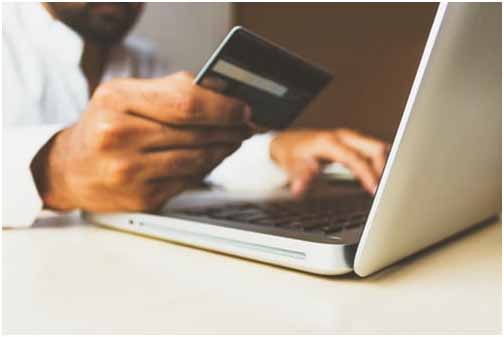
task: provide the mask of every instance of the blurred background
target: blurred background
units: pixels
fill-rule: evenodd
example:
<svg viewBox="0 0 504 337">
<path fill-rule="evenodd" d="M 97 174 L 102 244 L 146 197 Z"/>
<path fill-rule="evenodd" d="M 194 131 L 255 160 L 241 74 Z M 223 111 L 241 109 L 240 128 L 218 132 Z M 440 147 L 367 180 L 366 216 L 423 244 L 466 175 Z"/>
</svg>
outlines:
<svg viewBox="0 0 504 337">
<path fill-rule="evenodd" d="M 295 127 L 349 127 L 358 129 L 389 141 L 393 140 L 437 7 L 437 3 L 149 3 L 134 33 L 151 39 L 157 47 L 160 56 L 171 71 L 186 70 L 197 72 L 233 25 L 242 25 L 324 67 L 333 73 L 334 79 L 331 84 L 303 114 L 295 123 Z"/>
</svg>

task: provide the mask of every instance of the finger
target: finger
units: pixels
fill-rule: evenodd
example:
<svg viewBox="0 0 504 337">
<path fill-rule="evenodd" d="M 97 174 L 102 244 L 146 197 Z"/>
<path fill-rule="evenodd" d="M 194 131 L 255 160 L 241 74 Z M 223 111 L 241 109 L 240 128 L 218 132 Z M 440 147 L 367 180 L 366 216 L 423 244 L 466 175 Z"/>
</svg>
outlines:
<svg viewBox="0 0 504 337">
<path fill-rule="evenodd" d="M 290 188 L 291 192 L 293 196 L 299 198 L 308 190 L 311 183 L 320 171 L 320 165 L 314 160 L 302 160 L 304 161 L 299 161 L 295 164 L 289 166 L 289 180 L 291 181 Z"/>
<path fill-rule="evenodd" d="M 377 176 L 373 168 L 366 158 L 362 156 L 359 152 L 344 144 L 335 142 L 328 143 L 326 142 L 320 142 L 311 150 L 314 151 L 313 155 L 318 157 L 319 159 L 332 161 L 341 163 L 350 169 L 354 175 L 358 178 L 365 189 L 372 194 L 375 192 L 378 181 Z"/>
<path fill-rule="evenodd" d="M 168 201 L 182 192 L 190 185 L 191 179 L 189 178 L 182 178 L 179 177 L 175 178 L 167 178 L 159 180 L 155 182 L 151 182 L 151 184 L 155 184 L 154 192 L 152 196 L 155 209 L 155 211 L 159 211 Z"/>
<path fill-rule="evenodd" d="M 227 83 L 224 79 L 214 76 L 207 76 L 201 81 L 201 86 L 208 89 L 221 93 L 225 91 L 227 87 Z"/>
<path fill-rule="evenodd" d="M 252 110 L 250 106 L 240 100 L 219 94 L 207 89 L 196 86 L 194 86 L 188 102 L 181 110 L 181 124 L 190 124 L 216 126 L 253 125 L 251 121 L 252 114 Z"/>
<path fill-rule="evenodd" d="M 186 188 L 188 179 L 176 178 L 178 179 L 166 179 L 147 183 L 142 190 L 124 194 L 120 203 L 123 209 L 133 211 L 156 212 L 160 210 L 168 200 L 180 193 Z"/>
<path fill-rule="evenodd" d="M 245 124 L 250 118 L 251 112 L 250 107 L 239 100 L 216 93 L 211 90 L 193 84 L 193 79 L 188 74 L 178 74 L 163 78 L 150 80 L 129 79 L 112 81 L 107 85 L 100 86 L 93 97 L 96 104 L 107 104 L 116 108 L 123 112 L 135 114 L 167 124 L 182 125 L 193 125 L 226 126 Z"/>
<path fill-rule="evenodd" d="M 249 128 L 243 126 L 241 127 L 218 128 L 210 127 L 199 127 L 183 128 L 159 123 L 136 116 L 129 116 L 128 127 L 131 131 L 129 136 L 135 140 L 135 145 L 143 151 L 150 152 L 167 150 L 172 148 L 189 147 L 198 147 L 222 144 L 239 144 L 245 139 L 251 136 L 251 132 Z"/>
<path fill-rule="evenodd" d="M 344 143 L 349 146 L 356 149 L 371 160 L 373 167 L 375 171 L 378 176 L 382 174 L 385 164 L 389 146 L 385 143 L 377 139 L 367 136 L 355 131 L 351 130 L 340 130 L 340 135 L 339 139 Z"/>
<path fill-rule="evenodd" d="M 166 151 L 147 153 L 141 156 L 139 163 L 140 171 L 139 169 L 140 179 L 148 181 L 173 177 L 180 177 L 203 176 L 207 174 L 224 159 L 237 149 L 237 145 L 221 145 L 217 146 L 212 146 L 204 148 L 182 149 L 175 149 Z"/>
<path fill-rule="evenodd" d="M 167 202 L 185 190 L 193 188 L 200 185 L 204 178 L 204 176 L 197 176 L 193 177 L 167 177 L 155 179 L 147 182 L 151 187 L 148 195 L 147 196 L 147 204 L 151 206 L 147 210 L 153 212 L 158 212 L 163 209 Z"/>
<path fill-rule="evenodd" d="M 225 93 L 225 91 L 228 87 L 228 83 L 224 79 L 214 76 L 207 76 L 202 80 L 201 85 L 206 88 L 215 91 L 219 93 Z M 251 129 L 253 133 L 259 133 L 268 131 L 268 129 L 260 126 L 256 124 L 252 121 L 252 114 L 250 111 L 250 115 L 246 122 L 247 126 Z"/>
</svg>

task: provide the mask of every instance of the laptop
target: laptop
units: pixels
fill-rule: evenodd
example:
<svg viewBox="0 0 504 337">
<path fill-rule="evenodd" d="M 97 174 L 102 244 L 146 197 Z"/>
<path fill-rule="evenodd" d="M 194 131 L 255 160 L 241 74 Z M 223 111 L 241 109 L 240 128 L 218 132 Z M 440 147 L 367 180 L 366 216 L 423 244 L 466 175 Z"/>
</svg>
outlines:
<svg viewBox="0 0 504 337">
<path fill-rule="evenodd" d="M 501 3 L 441 3 L 438 7 L 384 171 L 374 197 L 370 196 L 351 180 L 337 180 L 322 178 L 312 193 L 301 200 L 293 200 L 286 190 L 245 192 L 227 192 L 213 189 L 185 192 L 173 200 L 158 214 L 126 213 L 82 213 L 91 222 L 121 230 L 317 274 L 336 275 L 353 271 L 360 276 L 367 276 L 400 260 L 486 220 L 499 215 L 501 209 Z"/>
</svg>

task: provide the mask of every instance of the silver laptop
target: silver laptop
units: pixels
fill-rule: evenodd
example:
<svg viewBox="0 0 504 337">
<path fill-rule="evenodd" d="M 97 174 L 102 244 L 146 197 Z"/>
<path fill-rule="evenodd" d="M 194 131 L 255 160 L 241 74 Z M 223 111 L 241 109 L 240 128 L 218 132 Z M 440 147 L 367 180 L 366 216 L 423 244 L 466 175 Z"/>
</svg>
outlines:
<svg viewBox="0 0 504 337">
<path fill-rule="evenodd" d="M 322 179 L 313 193 L 303 200 L 292 200 L 286 191 L 243 193 L 213 190 L 189 191 L 171 201 L 161 214 L 119 213 L 108 214 L 84 213 L 85 218 L 95 223 L 122 230 L 318 274 L 335 275 L 352 271 L 361 276 L 366 276 L 431 245 L 499 214 L 501 207 L 501 5 L 497 3 L 442 3 L 438 7 L 408 100 L 382 177 L 374 198 L 362 191 L 358 185 L 349 181 Z"/>
</svg>

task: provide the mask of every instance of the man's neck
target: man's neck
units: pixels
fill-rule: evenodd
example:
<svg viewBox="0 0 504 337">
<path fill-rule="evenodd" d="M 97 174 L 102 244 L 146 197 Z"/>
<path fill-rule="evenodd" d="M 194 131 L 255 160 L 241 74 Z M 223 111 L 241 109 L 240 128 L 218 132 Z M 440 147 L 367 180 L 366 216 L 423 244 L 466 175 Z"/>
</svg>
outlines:
<svg viewBox="0 0 504 337">
<path fill-rule="evenodd" d="M 101 80 L 107 61 L 110 48 L 101 46 L 85 41 L 84 44 L 84 48 L 82 56 L 80 65 L 83 72 L 88 82 L 89 94 L 91 96 Z"/>
</svg>

